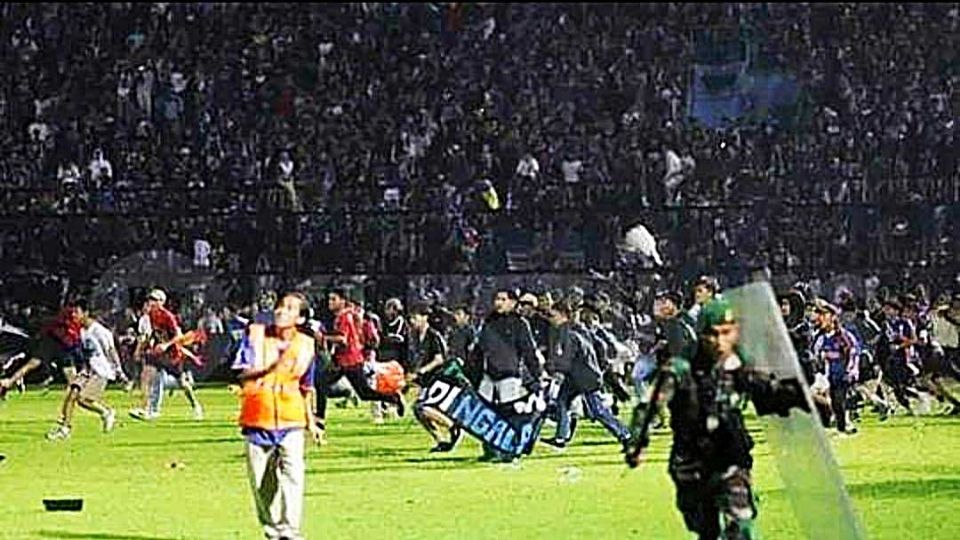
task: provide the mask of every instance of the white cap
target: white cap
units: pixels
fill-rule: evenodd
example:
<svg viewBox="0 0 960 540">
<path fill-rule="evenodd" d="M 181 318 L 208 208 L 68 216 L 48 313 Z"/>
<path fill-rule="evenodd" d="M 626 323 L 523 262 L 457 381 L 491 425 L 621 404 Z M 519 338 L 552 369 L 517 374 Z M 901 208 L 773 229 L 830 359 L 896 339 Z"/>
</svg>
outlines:
<svg viewBox="0 0 960 540">
<path fill-rule="evenodd" d="M 535 308 L 539 305 L 538 298 L 534 294 L 530 293 L 526 293 L 519 297 L 518 302 L 522 304 L 529 303 Z"/>
<path fill-rule="evenodd" d="M 158 301 L 165 304 L 167 297 L 164 291 L 160 289 L 154 289 L 149 292 L 147 299 Z"/>
</svg>

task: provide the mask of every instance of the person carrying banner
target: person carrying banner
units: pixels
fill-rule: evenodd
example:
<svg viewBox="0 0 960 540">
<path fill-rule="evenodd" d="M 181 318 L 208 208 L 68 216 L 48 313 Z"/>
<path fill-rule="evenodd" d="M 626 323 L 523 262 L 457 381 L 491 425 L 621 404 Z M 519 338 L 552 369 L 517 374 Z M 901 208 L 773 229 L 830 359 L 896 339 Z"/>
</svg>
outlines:
<svg viewBox="0 0 960 540">
<path fill-rule="evenodd" d="M 472 365 L 467 365 L 476 337 L 477 332 L 471 320 L 471 311 L 468 305 L 458 305 L 453 311 L 454 326 L 449 332 L 447 339 L 448 343 L 448 351 L 450 358 L 456 360 L 463 365 L 472 387 L 478 387 L 481 376 L 481 370 Z"/>
<path fill-rule="evenodd" d="M 722 297 L 703 304 L 697 350 L 691 357 L 675 356 L 660 367 L 664 385 L 657 384 L 657 393 L 648 409 L 653 412 L 658 396 L 670 407 L 673 441 L 669 461 L 669 472 L 676 488 L 676 504 L 683 516 L 687 528 L 703 539 L 714 540 L 719 537 L 744 540 L 754 538 L 753 525 L 757 510 L 751 488 L 751 478 L 753 441 L 746 429 L 740 405 L 740 395 L 749 395 L 759 415 L 776 414 L 787 416 L 792 407 L 810 411 L 800 381 L 795 378 L 776 379 L 753 368 L 749 362 L 738 354 L 740 328 L 731 303 Z M 633 437 L 631 451 L 625 455 L 628 466 L 637 467 L 643 449 L 649 445 L 649 438 L 644 429 Z"/>
<path fill-rule="evenodd" d="M 478 390 L 479 395 L 496 406 L 500 406 L 502 415 L 510 417 L 516 413 L 511 408 L 502 406 L 518 400 L 527 394 L 540 392 L 539 382 L 542 371 L 541 356 L 537 350 L 529 323 L 515 312 L 519 296 L 516 290 L 502 289 L 496 292 L 494 299 L 494 311 L 486 319 L 478 335 L 472 354 L 476 365 L 482 366 L 482 376 Z M 485 442 L 481 461 L 511 462 L 513 457 L 501 453 Z"/>
<path fill-rule="evenodd" d="M 462 432 L 450 419 L 432 407 L 424 406 L 425 391 L 441 371 L 446 361 L 447 353 L 446 343 L 441 334 L 429 325 L 430 308 L 423 304 L 412 306 L 409 313 L 409 336 L 407 342 L 410 348 L 408 352 L 409 366 L 412 371 L 408 375 L 408 379 L 417 389 L 418 398 L 414 408 L 415 417 L 437 443 L 429 452 L 448 452 L 454 449 Z M 446 431 L 446 437 L 442 436 Z"/>
</svg>

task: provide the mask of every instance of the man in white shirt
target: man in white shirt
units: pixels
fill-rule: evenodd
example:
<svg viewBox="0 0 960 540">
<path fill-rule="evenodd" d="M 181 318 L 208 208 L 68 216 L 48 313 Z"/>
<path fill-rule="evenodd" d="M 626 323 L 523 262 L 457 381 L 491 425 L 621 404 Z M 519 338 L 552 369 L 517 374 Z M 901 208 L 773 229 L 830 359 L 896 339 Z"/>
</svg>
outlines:
<svg viewBox="0 0 960 540">
<path fill-rule="evenodd" d="M 98 148 L 94 151 L 93 158 L 88 167 L 91 183 L 98 190 L 105 181 L 109 181 L 113 175 L 112 166 L 109 161 L 105 159 L 102 149 Z"/>
<path fill-rule="evenodd" d="M 663 181 L 666 191 L 666 199 L 667 204 L 675 204 L 679 202 L 680 194 L 679 188 L 685 179 L 683 163 L 678 154 L 671 149 L 665 148 L 664 155 L 666 171 Z"/>
<path fill-rule="evenodd" d="M 929 384 L 941 398 L 950 402 L 949 413 L 953 415 L 960 415 L 960 405 L 947 388 L 943 385 L 942 377 L 950 377 L 956 380 L 960 380 L 960 326 L 960 294 L 954 294 L 949 303 L 943 302 L 931 311 L 931 345 L 932 350 L 929 356 L 931 363 L 924 366 L 924 377 L 929 380 Z"/>
<path fill-rule="evenodd" d="M 295 211 L 300 211 L 302 209 L 296 189 L 294 173 L 295 168 L 295 164 L 288 151 L 284 150 L 280 154 L 278 162 L 278 175 L 277 182 L 286 196 L 285 207 Z"/>
<path fill-rule="evenodd" d="M 114 428 L 116 415 L 114 410 L 105 403 L 103 395 L 108 382 L 118 378 L 122 381 L 127 380 L 121 368 L 119 355 L 116 348 L 113 333 L 94 318 L 85 306 L 78 304 L 77 308 L 82 326 L 81 335 L 81 343 L 85 365 L 68 386 L 56 426 L 47 435 L 47 440 L 62 440 L 70 437 L 73 414 L 76 405 L 98 414 L 101 418 L 103 431 L 108 432 Z"/>
<path fill-rule="evenodd" d="M 578 183 L 580 180 L 580 175 L 583 169 L 583 162 L 580 160 L 572 157 L 564 160 L 561 164 L 561 168 L 565 183 Z"/>
<path fill-rule="evenodd" d="M 58 168 L 57 178 L 63 187 L 74 186 L 80 186 L 81 177 L 79 168 L 75 163 L 71 162 L 65 167 L 61 164 Z"/>
<path fill-rule="evenodd" d="M 199 238 L 194 241 L 194 258 L 193 263 L 195 267 L 202 268 L 208 268 L 211 266 L 210 257 L 212 249 L 210 243 L 206 240 L 202 238 Z"/>
<path fill-rule="evenodd" d="M 534 180 L 539 176 L 540 166 L 535 157 L 531 153 L 526 153 L 518 164 L 515 173 L 518 177 Z"/>
<path fill-rule="evenodd" d="M 953 357 L 960 346 L 960 294 L 954 295 L 949 304 L 945 303 L 941 305 L 936 306 L 932 313 L 931 321 L 933 342 L 942 349 L 944 353 L 953 353 L 949 355 Z"/>
</svg>

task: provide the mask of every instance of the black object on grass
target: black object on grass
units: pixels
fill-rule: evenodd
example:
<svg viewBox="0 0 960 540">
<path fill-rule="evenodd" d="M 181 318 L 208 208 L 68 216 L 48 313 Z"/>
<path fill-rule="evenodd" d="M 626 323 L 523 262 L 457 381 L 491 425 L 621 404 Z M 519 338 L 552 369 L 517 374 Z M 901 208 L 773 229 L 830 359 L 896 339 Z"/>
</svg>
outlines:
<svg viewBox="0 0 960 540">
<path fill-rule="evenodd" d="M 44 506 L 47 511 L 81 511 L 83 506 L 83 499 L 44 499 L 43 502 Z"/>
</svg>

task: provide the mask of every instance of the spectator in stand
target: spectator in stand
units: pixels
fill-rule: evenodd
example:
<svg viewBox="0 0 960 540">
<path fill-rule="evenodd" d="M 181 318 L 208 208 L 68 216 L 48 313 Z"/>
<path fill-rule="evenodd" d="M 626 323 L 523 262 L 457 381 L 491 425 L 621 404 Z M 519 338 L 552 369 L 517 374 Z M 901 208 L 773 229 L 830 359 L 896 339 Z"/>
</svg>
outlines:
<svg viewBox="0 0 960 540">
<path fill-rule="evenodd" d="M 249 191 L 268 156 L 289 155 L 273 164 L 287 203 L 280 212 L 308 209 L 349 216 L 356 242 L 384 255 L 376 263 L 359 256 L 332 261 L 302 257 L 302 272 L 367 267 L 436 270 L 437 249 L 418 249 L 425 228 L 472 229 L 488 241 L 477 253 L 477 268 L 501 268 L 509 234 L 483 211 L 446 216 L 435 222 L 402 216 L 399 232 L 389 235 L 377 208 L 386 189 L 397 189 L 398 207 L 438 216 L 445 183 L 459 191 L 487 178 L 505 199 L 500 214 L 520 228 L 549 230 L 585 210 L 622 219 L 640 206 L 676 202 L 675 212 L 654 211 L 649 225 L 678 248 L 667 253 L 668 266 L 695 264 L 704 272 L 735 257 L 776 258 L 785 268 L 826 266 L 943 268 L 955 257 L 960 181 L 955 150 L 960 77 L 951 63 L 960 14 L 953 5 L 728 5 L 711 7 L 677 4 L 630 6 L 505 5 L 363 7 L 337 4 L 275 8 L 252 5 L 14 5 L 3 6 L 0 57 L 13 84 L 0 89 L 0 168 L 4 175 L 0 214 L 18 222 L 17 241 L 4 244 L 5 260 L 29 261 L 44 252 L 57 254 L 49 263 L 80 282 L 105 270 L 97 263 L 156 244 L 157 238 L 182 236 L 187 213 L 225 236 L 214 243 L 241 260 L 242 271 L 253 271 L 260 248 L 246 227 L 224 225 L 268 204 Z M 684 81 L 699 47 L 692 28 L 741 27 L 756 60 L 795 78 L 800 89 L 796 114 L 782 121 L 772 116 L 745 119 L 724 130 L 710 129 L 682 118 L 689 91 Z M 544 241 L 530 264 L 548 269 L 562 252 L 588 251 L 582 239 L 562 249 Z M 150 221 L 151 234 L 78 250 L 133 226 L 130 215 Z M 302 253 L 322 248 L 327 231 L 301 227 L 297 238 Z M 95 211 L 104 218 L 81 229 L 57 215 Z M 608 226 L 598 244 L 613 247 L 621 231 Z M 415 246 L 386 262 L 385 244 Z M 108 165 L 81 168 L 98 147 Z M 260 219 L 257 235 L 289 224 Z M 754 219 L 718 207 L 747 204 Z M 267 260 L 296 259 L 269 247 Z M 887 201 L 909 201 L 909 212 L 887 206 Z M 47 231 L 42 239 L 25 238 L 34 229 Z M 717 237 L 714 246 L 690 240 Z M 888 61 L 891 48 L 898 50 L 898 62 Z M 922 220 L 942 208 L 933 223 Z M 836 209 L 849 202 L 868 206 Z M 805 227 L 814 218 L 824 227 Z"/>
</svg>

